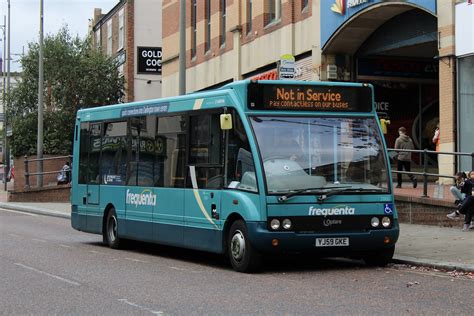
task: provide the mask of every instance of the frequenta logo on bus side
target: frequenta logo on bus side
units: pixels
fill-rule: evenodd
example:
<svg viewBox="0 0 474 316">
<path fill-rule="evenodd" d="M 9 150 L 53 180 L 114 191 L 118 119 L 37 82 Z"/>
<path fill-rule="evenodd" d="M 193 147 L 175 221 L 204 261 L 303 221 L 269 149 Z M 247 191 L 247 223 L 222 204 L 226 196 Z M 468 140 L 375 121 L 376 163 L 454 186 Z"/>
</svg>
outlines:
<svg viewBox="0 0 474 316">
<path fill-rule="evenodd" d="M 133 193 L 128 189 L 127 188 L 126 197 L 126 204 L 135 205 L 135 207 L 142 206 L 155 206 L 156 204 L 156 194 L 152 194 L 154 193 L 149 189 L 145 189 L 140 193 Z"/>
<path fill-rule="evenodd" d="M 355 208 L 345 205 L 338 205 L 331 208 L 318 208 L 311 206 L 310 205 L 308 215 L 313 216 L 318 216 L 339 215 L 354 215 L 355 213 Z"/>
</svg>

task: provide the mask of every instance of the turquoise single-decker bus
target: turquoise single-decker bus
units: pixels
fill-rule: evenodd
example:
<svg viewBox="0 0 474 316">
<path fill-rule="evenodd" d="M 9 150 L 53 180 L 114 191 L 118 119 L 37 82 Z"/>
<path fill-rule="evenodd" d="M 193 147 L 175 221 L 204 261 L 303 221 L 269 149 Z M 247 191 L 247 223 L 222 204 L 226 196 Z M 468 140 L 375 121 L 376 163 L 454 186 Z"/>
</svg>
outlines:
<svg viewBox="0 0 474 316">
<path fill-rule="evenodd" d="M 78 110 L 74 139 L 71 224 L 76 230 L 103 235 L 103 241 L 113 248 L 119 248 L 123 240 L 129 239 L 226 254 L 236 272 L 256 271 L 264 254 L 307 253 L 323 256 L 339 256 L 363 259 L 369 265 L 385 265 L 392 259 L 399 232 L 398 216 L 395 208 L 386 146 L 374 105 L 373 88 L 370 84 L 350 83 L 246 80 L 232 83 L 218 89 L 174 97 Z"/>
</svg>

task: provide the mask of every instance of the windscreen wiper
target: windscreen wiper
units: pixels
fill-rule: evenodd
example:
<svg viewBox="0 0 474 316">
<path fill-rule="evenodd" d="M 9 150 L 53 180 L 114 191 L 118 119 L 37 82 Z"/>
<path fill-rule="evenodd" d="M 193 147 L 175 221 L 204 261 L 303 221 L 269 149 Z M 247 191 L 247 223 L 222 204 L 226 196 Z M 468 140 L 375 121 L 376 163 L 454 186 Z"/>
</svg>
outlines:
<svg viewBox="0 0 474 316">
<path fill-rule="evenodd" d="M 348 187 L 336 187 L 335 190 L 324 193 L 319 196 L 317 200 L 320 201 L 322 201 L 329 197 L 329 196 L 336 195 L 343 192 L 348 191 L 363 192 L 372 191 L 377 192 L 383 190 L 379 188 L 375 189 L 358 188 Z M 341 188 L 343 189 L 338 189 Z"/>
<path fill-rule="evenodd" d="M 296 195 L 306 192 L 316 191 L 315 194 L 321 194 L 321 195 L 318 199 L 322 196 L 330 193 L 334 191 L 332 191 L 328 192 L 327 190 L 334 189 L 342 189 L 346 190 L 351 188 L 353 186 L 335 186 L 333 187 L 323 187 L 307 188 L 298 190 L 279 197 L 278 196 L 278 201 L 280 202 L 284 202 Z"/>
</svg>

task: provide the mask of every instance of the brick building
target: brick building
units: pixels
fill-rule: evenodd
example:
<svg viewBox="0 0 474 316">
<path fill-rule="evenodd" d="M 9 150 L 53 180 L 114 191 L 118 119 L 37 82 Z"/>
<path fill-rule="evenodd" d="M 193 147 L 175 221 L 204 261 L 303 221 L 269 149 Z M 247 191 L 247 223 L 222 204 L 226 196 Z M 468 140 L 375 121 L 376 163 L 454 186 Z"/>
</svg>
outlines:
<svg viewBox="0 0 474 316">
<path fill-rule="evenodd" d="M 246 78 L 277 79 L 277 65 L 282 55 L 291 54 L 296 58 L 296 80 L 326 80 L 368 82 L 374 85 L 377 110 L 380 116 L 391 120 L 386 140 L 389 147 L 393 147 L 399 126 L 406 126 L 418 149 L 434 149 L 431 139 L 438 119 L 441 131 L 440 151 L 474 151 L 472 137 L 460 148 L 462 135 L 459 131 L 459 111 L 457 101 L 457 59 L 455 53 L 455 6 L 460 5 L 467 6 L 465 10 L 474 10 L 474 6 L 469 6 L 466 0 L 408 0 L 402 1 L 356 0 L 186 0 L 186 87 L 188 92 L 216 87 L 232 81 Z M 164 49 L 163 72 L 163 96 L 178 95 L 179 80 L 179 0 L 163 0 L 163 39 Z M 440 156 L 437 162 L 432 156 L 428 164 L 434 166 L 439 165 L 441 173 L 452 174 L 460 167 L 460 162 L 451 156 Z M 420 157 L 415 156 L 416 163 L 421 163 Z"/>
<path fill-rule="evenodd" d="M 161 97 L 161 76 L 162 34 L 161 29 L 162 1 L 136 0 L 120 0 L 117 5 L 104 15 L 100 9 L 94 9 L 94 16 L 91 22 L 91 36 L 93 40 L 93 45 L 118 61 L 120 73 L 125 77 L 125 102 L 129 102 L 157 98 Z"/>
</svg>

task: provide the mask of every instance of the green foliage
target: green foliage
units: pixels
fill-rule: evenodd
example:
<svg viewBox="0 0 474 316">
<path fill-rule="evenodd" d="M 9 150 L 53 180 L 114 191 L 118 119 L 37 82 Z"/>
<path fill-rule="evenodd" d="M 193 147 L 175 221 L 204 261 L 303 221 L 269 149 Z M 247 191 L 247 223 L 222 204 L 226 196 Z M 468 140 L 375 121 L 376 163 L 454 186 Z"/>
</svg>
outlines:
<svg viewBox="0 0 474 316">
<path fill-rule="evenodd" d="M 117 65 L 114 60 L 91 47 L 88 39 L 72 38 L 66 26 L 56 34 L 46 36 L 44 40 L 44 150 L 44 154 L 71 154 L 75 116 L 79 109 L 119 103 L 123 96 L 124 86 L 124 79 L 118 73 Z M 22 70 L 21 79 L 17 87 L 11 91 L 10 106 L 7 112 L 9 119 L 12 123 L 13 135 L 10 140 L 12 154 L 16 156 L 36 153 L 37 116 L 38 90 L 38 65 L 39 43 L 30 43 L 28 53 L 21 58 Z"/>
</svg>

